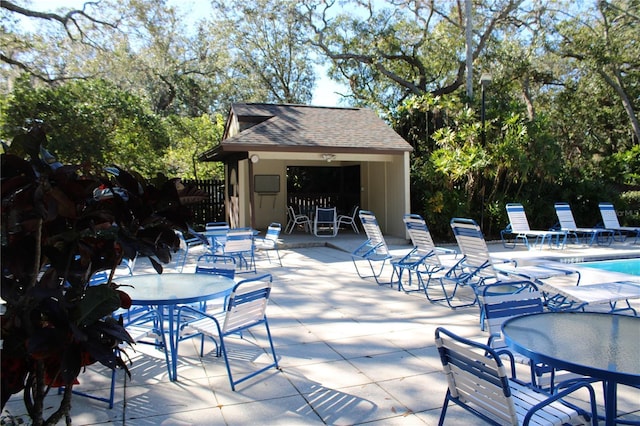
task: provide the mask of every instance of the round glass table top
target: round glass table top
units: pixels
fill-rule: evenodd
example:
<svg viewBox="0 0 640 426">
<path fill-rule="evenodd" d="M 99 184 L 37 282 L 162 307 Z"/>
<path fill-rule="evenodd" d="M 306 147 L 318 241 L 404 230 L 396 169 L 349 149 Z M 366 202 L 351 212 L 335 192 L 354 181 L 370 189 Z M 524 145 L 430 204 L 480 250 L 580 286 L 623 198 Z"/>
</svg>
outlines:
<svg viewBox="0 0 640 426">
<path fill-rule="evenodd" d="M 229 293 L 236 283 L 230 278 L 213 274 L 178 273 L 164 273 L 162 274 L 146 274 L 120 278 L 116 280 L 117 284 L 122 285 L 121 290 L 128 294 L 135 305 L 155 305 L 185 303 L 190 303 L 207 300 Z"/>
<path fill-rule="evenodd" d="M 504 323 L 502 328 L 506 343 L 516 351 L 539 362 L 546 362 L 558 368 L 569 370 L 579 374 L 631 384 L 640 384 L 640 318 L 631 316 L 600 313 L 570 312 L 549 312 L 512 318 Z"/>
</svg>

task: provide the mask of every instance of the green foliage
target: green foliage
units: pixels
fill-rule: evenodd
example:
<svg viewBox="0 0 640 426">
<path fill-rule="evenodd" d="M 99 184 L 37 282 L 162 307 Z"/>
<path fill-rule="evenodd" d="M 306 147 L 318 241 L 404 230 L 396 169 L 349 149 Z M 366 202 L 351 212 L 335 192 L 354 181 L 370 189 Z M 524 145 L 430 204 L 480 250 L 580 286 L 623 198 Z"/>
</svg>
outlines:
<svg viewBox="0 0 640 426">
<path fill-rule="evenodd" d="M 170 116 L 163 120 L 171 141 L 171 146 L 165 153 L 163 159 L 167 174 L 174 176 L 180 176 L 185 179 L 211 178 L 224 179 L 224 169 L 222 163 L 200 162 L 196 158 L 205 151 L 219 144 L 224 130 L 224 117 L 218 113 L 214 118 L 204 113 L 202 116 L 193 118 L 188 117 Z"/>
<path fill-rule="evenodd" d="M 131 307 L 131 300 L 112 278 L 122 258 L 148 257 L 158 273 L 162 272 L 162 264 L 171 261 L 171 253 L 179 248 L 180 241 L 173 229 L 189 230 L 184 205 L 206 199 L 206 194 L 181 184 L 179 180 L 169 180 L 157 188 L 119 167 L 108 167 L 99 174 L 79 165 L 63 165 L 46 150 L 47 136 L 43 125 L 36 121 L 26 133 L 15 137 L 8 151 L 1 155 L 2 186 L 1 255 L 2 272 L 1 293 L 5 305 L 0 338 L 3 342 L 0 380 L 3 409 L 11 395 L 22 391 L 26 409 L 34 424 L 55 424 L 68 416 L 73 387 L 84 366 L 98 362 L 112 369 L 119 367 L 129 373 L 121 351 L 113 350 L 124 342 L 134 343 L 123 326 L 122 317 L 113 317 L 114 310 Z M 59 408 L 47 419 L 43 419 L 43 401 L 50 389 L 62 386 L 66 388 Z M 107 283 L 90 286 L 90 278 L 100 271 L 107 271 Z"/>
<path fill-rule="evenodd" d="M 49 139 L 48 148 L 65 162 L 102 164 L 115 163 L 149 176 L 165 169 L 161 156 L 169 145 L 169 139 L 161 120 L 147 109 L 141 100 L 102 80 L 73 81 L 58 87 L 33 87 L 26 77 L 18 81 L 11 95 L 3 106 L 2 135 L 8 140 L 21 133 L 23 124 L 36 119 L 47 123 Z"/>
</svg>

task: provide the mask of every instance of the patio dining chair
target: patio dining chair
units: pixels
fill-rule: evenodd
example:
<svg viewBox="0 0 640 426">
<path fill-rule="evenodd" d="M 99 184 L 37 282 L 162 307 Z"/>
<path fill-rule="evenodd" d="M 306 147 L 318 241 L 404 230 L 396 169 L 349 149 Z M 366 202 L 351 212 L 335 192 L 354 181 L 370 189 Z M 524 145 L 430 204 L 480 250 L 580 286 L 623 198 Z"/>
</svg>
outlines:
<svg viewBox="0 0 640 426">
<path fill-rule="evenodd" d="M 585 228 L 577 226 L 569 203 L 559 202 L 554 204 L 556 213 L 561 231 L 565 231 L 572 235 L 576 244 L 579 244 L 581 238 L 589 246 L 593 245 L 594 242 L 601 246 L 609 246 L 613 239 L 613 231 L 601 228 Z"/>
<path fill-rule="evenodd" d="M 316 237 L 335 237 L 338 232 L 336 207 L 326 208 L 320 207 L 316 207 L 313 225 L 313 232 Z"/>
<path fill-rule="evenodd" d="M 360 278 L 374 278 L 378 284 L 391 284 L 389 283 L 381 283 L 380 278 L 386 262 L 391 260 L 392 256 L 389 252 L 388 247 L 378 224 L 375 216 L 372 212 L 364 210 L 360 210 L 358 214 L 360 220 L 363 228 L 367 236 L 367 240 L 355 249 L 351 254 L 356 271 Z M 363 274 L 358 266 L 358 261 L 365 260 L 371 269 L 371 275 Z"/>
<path fill-rule="evenodd" d="M 267 256 L 270 264 L 271 262 L 269 252 L 274 250 L 281 267 L 282 263 L 278 247 L 278 240 L 281 230 L 281 223 L 272 222 L 269 226 L 264 237 L 255 239 L 255 244 L 256 250 L 260 252 L 264 252 Z"/>
<path fill-rule="evenodd" d="M 209 252 L 216 254 L 223 254 L 227 238 L 227 234 L 231 228 L 227 222 L 210 222 L 205 224 L 205 235 L 209 242 Z"/>
<path fill-rule="evenodd" d="M 128 334 L 122 345 L 113 349 L 115 354 L 124 350 L 126 344 L 135 343 L 148 343 L 147 338 L 153 338 L 155 347 L 165 345 L 164 334 L 162 330 L 162 325 L 158 320 L 159 317 L 156 311 L 147 307 L 133 307 L 130 309 L 119 309 L 112 314 L 112 318 L 105 318 L 105 323 L 115 320 L 122 321 Z M 118 368 L 124 368 L 124 365 L 120 365 L 117 356 L 111 357 L 104 353 L 102 358 L 98 361 L 111 369 L 110 376 L 110 383 L 108 397 L 82 390 L 82 383 L 73 386 L 72 393 L 75 395 L 107 403 L 110 409 L 114 407 L 115 393 L 115 387 L 118 375 Z M 108 275 L 107 271 L 98 271 L 90 278 L 89 286 L 93 286 L 104 284 L 108 281 Z M 58 388 L 58 394 L 62 394 L 65 388 L 62 386 Z M 113 361 L 116 364 L 110 365 Z"/>
<path fill-rule="evenodd" d="M 202 246 L 206 244 L 206 239 L 197 234 L 194 230 L 187 238 L 182 231 L 175 231 L 179 238 L 181 242 L 181 246 L 180 250 L 176 253 L 176 257 L 175 261 L 178 272 L 182 272 L 186 263 L 190 250 L 194 247 Z"/>
<path fill-rule="evenodd" d="M 356 222 L 359 206 L 355 205 L 349 215 L 338 215 L 337 220 L 337 225 L 339 229 L 341 225 L 347 225 L 352 227 L 353 231 L 357 234 L 359 234 L 359 230 Z"/>
<path fill-rule="evenodd" d="M 614 237 L 619 241 L 624 241 L 627 235 L 635 235 L 634 245 L 640 241 L 640 226 L 635 227 L 623 226 L 620 225 L 616 211 L 612 203 L 599 203 L 599 208 L 603 222 L 603 227 L 614 232 Z"/>
<path fill-rule="evenodd" d="M 439 326 L 435 332 L 435 341 L 448 385 L 438 424 L 443 426 L 449 403 L 453 403 L 492 425 L 534 425 L 598 424 L 597 408 L 594 389 L 588 382 L 579 382 L 551 394 L 526 385 L 513 374 L 509 375 L 499 352 L 490 347 L 459 336 Z M 577 392 L 583 393 L 585 389 L 589 395 L 589 412 L 567 401 L 568 397 Z"/>
<path fill-rule="evenodd" d="M 216 357 L 223 356 L 232 391 L 236 391 L 236 385 L 272 368 L 278 369 L 278 362 L 267 319 L 266 310 L 271 291 L 272 276 L 268 274 L 241 281 L 235 285 L 223 312 L 213 315 L 199 311 L 189 306 L 181 306 L 178 312 L 178 322 L 180 323 L 184 317 L 188 318 L 187 327 L 182 331 L 190 334 L 186 337 L 179 339 L 178 343 L 186 338 L 201 337 L 200 357 L 204 357 L 204 336 L 212 339 L 216 346 Z M 243 332 L 259 326 L 264 326 L 269 346 L 267 356 L 271 358 L 267 364 L 249 373 L 244 369 L 241 377 L 234 379 L 231 361 L 247 360 L 245 356 L 235 356 L 232 350 L 233 337 L 244 340 Z M 265 354 L 262 348 L 258 357 Z M 255 360 L 250 364 L 255 366 Z"/>
<path fill-rule="evenodd" d="M 289 218 L 285 230 L 286 234 L 291 234 L 292 232 L 298 225 L 302 225 L 306 233 L 307 232 L 311 232 L 312 228 L 311 221 L 307 215 L 295 212 L 294 208 L 292 206 L 288 206 L 287 210 Z"/>
<path fill-rule="evenodd" d="M 227 238 L 224 249 L 224 254 L 235 258 L 237 267 L 235 273 L 252 272 L 256 273 L 254 234 L 252 230 L 248 229 L 235 229 L 229 231 L 227 234 Z"/>
<path fill-rule="evenodd" d="M 195 273 L 204 273 L 220 275 L 233 279 L 235 277 L 236 267 L 236 260 L 233 256 L 227 255 L 220 255 L 208 253 L 209 254 L 204 254 L 198 257 L 196 264 Z"/>
<path fill-rule="evenodd" d="M 502 324 L 509 319 L 518 316 L 539 313 L 544 311 L 542 294 L 533 282 L 526 280 L 506 283 L 500 283 L 483 286 L 479 295 L 479 299 L 484 311 L 486 327 L 490 335 L 486 345 L 499 353 L 508 349 L 502 333 Z M 563 372 L 559 376 L 552 367 L 543 363 L 534 363 L 525 356 L 507 351 L 507 355 L 511 361 L 512 368 L 517 363 L 530 366 L 531 376 L 531 384 L 536 387 L 546 389 L 553 394 L 556 378 L 560 376 L 562 381 L 577 378 L 569 372 Z"/>
</svg>

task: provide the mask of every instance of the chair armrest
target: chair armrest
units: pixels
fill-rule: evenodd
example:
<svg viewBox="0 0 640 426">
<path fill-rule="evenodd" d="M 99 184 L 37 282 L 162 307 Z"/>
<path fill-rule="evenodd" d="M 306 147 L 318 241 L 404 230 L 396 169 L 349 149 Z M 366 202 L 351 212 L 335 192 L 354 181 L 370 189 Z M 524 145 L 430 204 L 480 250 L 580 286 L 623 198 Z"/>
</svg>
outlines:
<svg viewBox="0 0 640 426">
<path fill-rule="evenodd" d="M 375 252 L 376 249 L 381 246 L 381 243 L 377 244 L 374 246 L 370 244 L 370 240 L 367 240 L 353 251 L 352 255 L 365 258 L 366 257 L 373 252 Z"/>
<path fill-rule="evenodd" d="M 534 413 L 544 407 L 567 396 L 576 391 L 583 388 L 589 392 L 590 405 L 591 411 L 590 415 L 592 424 L 596 426 L 598 418 L 595 392 L 592 386 L 588 382 L 583 380 L 584 381 L 579 381 L 561 391 L 558 392 L 551 395 L 544 401 L 533 406 L 527 413 L 524 418 L 523 423 L 524 426 L 528 425 Z M 572 404 L 562 401 L 566 404 L 585 415 L 588 413 Z"/>
<path fill-rule="evenodd" d="M 506 355 L 509 360 L 510 367 L 511 377 L 510 379 L 515 381 L 521 384 L 525 384 L 523 382 L 517 378 L 515 364 L 515 359 L 513 355 L 509 350 L 505 349 L 500 349 L 502 350 L 496 350 L 495 352 L 498 356 L 505 355 Z M 485 356 L 489 356 L 489 354 L 485 354 Z"/>
</svg>

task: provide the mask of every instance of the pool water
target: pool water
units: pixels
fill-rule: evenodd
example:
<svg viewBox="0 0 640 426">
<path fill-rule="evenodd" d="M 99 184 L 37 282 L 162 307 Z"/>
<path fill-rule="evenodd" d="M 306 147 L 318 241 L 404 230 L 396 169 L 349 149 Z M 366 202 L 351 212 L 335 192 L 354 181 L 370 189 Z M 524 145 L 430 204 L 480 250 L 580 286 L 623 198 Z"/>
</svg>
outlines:
<svg viewBox="0 0 640 426">
<path fill-rule="evenodd" d="M 584 262 L 578 264 L 582 266 L 604 270 L 608 271 L 624 273 L 632 275 L 640 276 L 640 259 L 636 258 L 637 259 L 621 259 L 604 261 L 588 262 Z"/>
</svg>

